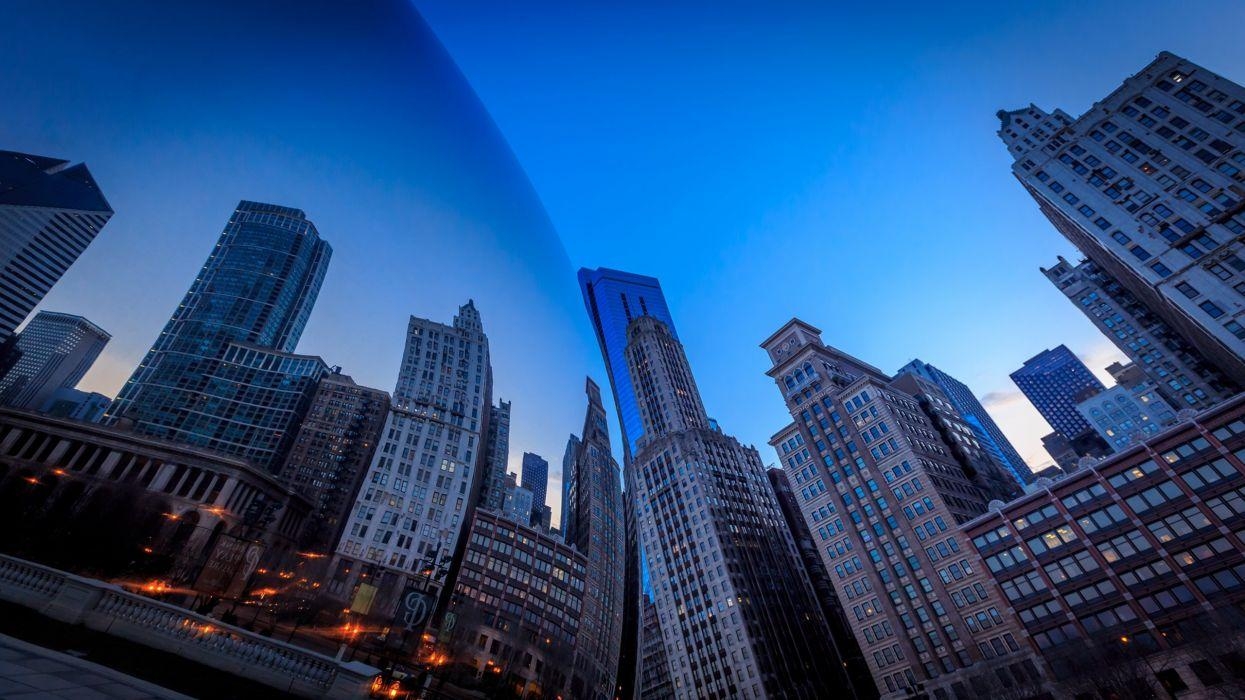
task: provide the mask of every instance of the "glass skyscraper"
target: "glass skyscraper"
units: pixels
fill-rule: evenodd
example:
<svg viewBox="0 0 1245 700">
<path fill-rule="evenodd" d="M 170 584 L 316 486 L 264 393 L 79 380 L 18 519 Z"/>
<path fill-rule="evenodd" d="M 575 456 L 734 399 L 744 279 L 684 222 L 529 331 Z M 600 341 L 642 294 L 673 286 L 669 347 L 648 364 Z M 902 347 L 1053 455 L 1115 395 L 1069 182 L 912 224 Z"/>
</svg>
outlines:
<svg viewBox="0 0 1245 700">
<path fill-rule="evenodd" d="M 288 207 L 245 201 L 240 203 L 191 287 L 151 349 L 108 410 L 107 422 L 128 422 L 138 432 L 245 456 L 268 468 L 280 457 L 281 445 L 292 431 L 294 419 L 329 368 L 318 358 L 292 355 L 312 309 L 329 263 L 331 249 L 302 211 Z"/>
<path fill-rule="evenodd" d="M 16 348 L 20 354 L 16 363 L 0 381 L 0 403 L 14 407 L 41 410 L 58 389 L 74 387 L 90 368 L 110 339 L 111 335 L 82 316 L 41 310 L 17 336 Z"/>
<path fill-rule="evenodd" d="M 84 163 L 71 166 L 66 160 L 0 150 L 0 343 L 5 342 L 90 243 L 114 213 Z"/>
<path fill-rule="evenodd" d="M 910 373 L 925 378 L 939 387 L 994 461 L 1005 468 L 1021 484 L 1027 484 L 1033 480 L 1032 471 L 982 405 L 967 385 L 936 367 L 915 358 L 896 374 Z"/>
<path fill-rule="evenodd" d="M 1012 373 L 1010 377 L 1052 428 L 1070 440 L 1093 428 L 1076 409 L 1078 403 L 1088 397 L 1104 390 L 1104 386 L 1076 356 L 1064 344 L 1053 349 L 1045 350 L 1024 363 L 1022 368 Z"/>
<path fill-rule="evenodd" d="M 636 450 L 636 442 L 644 432 L 633 386 L 627 368 L 624 352 L 627 344 L 626 329 L 632 320 L 641 316 L 651 316 L 663 322 L 677 341 L 677 333 L 659 282 L 656 278 L 604 268 L 593 270 L 582 268 L 578 276 L 586 307 L 599 343 L 614 396 L 622 433 L 625 460 L 629 460 Z"/>
</svg>

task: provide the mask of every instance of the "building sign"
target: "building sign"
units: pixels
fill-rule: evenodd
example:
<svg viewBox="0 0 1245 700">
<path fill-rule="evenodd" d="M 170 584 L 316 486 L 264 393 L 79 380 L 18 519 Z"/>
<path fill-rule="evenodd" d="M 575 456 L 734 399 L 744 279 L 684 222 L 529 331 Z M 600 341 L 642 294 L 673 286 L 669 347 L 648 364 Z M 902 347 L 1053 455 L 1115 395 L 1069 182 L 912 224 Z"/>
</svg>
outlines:
<svg viewBox="0 0 1245 700">
<path fill-rule="evenodd" d="M 394 626 L 403 628 L 407 633 L 416 632 L 421 632 L 431 615 L 435 602 L 433 596 L 412 586 L 408 586 L 403 593 L 394 621 Z"/>
</svg>

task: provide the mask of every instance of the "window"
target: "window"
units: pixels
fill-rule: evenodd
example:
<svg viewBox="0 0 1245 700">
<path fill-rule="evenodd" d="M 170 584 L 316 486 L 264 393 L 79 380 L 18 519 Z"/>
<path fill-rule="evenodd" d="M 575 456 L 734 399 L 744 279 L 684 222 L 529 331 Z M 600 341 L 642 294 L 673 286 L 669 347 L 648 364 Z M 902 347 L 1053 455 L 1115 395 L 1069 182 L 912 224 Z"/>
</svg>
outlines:
<svg viewBox="0 0 1245 700">
<path fill-rule="evenodd" d="M 1140 492 L 1126 499 L 1126 503 L 1137 513 L 1143 513 L 1170 501 L 1183 498 L 1183 493 L 1176 484 L 1171 481 L 1165 481 L 1160 484 Z"/>
<path fill-rule="evenodd" d="M 1193 299 L 1201 294 L 1192 285 L 1183 281 L 1176 284 L 1176 289 L 1188 298 Z"/>
<path fill-rule="evenodd" d="M 1207 300 L 1199 304 L 1200 308 L 1213 318 L 1218 318 L 1226 313 L 1217 305 L 1211 301 Z"/>
</svg>

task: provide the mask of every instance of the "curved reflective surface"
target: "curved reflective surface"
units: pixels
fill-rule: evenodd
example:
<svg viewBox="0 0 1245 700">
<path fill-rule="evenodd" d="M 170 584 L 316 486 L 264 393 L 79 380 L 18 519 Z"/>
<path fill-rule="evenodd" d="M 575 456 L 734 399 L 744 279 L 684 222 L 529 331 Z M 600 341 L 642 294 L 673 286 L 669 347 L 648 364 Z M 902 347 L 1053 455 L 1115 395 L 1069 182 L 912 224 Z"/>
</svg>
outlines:
<svg viewBox="0 0 1245 700">
<path fill-rule="evenodd" d="M 240 199 L 256 200 L 302 209 L 333 248 L 333 258 L 297 352 L 322 356 L 361 383 L 393 391 L 410 314 L 449 324 L 460 304 L 474 298 L 491 345 L 495 397 L 513 401 L 511 462 L 528 449 L 556 463 L 582 412 L 583 375 L 598 368 L 573 273 L 557 235 L 520 166 L 466 81 L 412 6 L 403 0 L 196 3 L 50 2 L 21 1 L 0 29 L 9 60 L 0 64 L 0 91 L 7 99 L 2 148 L 86 162 L 117 214 L 41 306 L 83 315 L 113 333 L 113 341 L 82 386 L 114 396 L 153 342 L 190 285 Z"/>
</svg>

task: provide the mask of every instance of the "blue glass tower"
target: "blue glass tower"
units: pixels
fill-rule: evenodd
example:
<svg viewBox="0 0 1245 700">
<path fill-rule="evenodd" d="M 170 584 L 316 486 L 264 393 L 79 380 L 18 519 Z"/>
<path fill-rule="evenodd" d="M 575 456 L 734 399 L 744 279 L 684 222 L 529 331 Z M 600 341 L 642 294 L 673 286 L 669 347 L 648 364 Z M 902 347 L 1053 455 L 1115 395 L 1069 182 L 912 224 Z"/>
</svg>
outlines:
<svg viewBox="0 0 1245 700">
<path fill-rule="evenodd" d="M 289 355 L 297 345 L 321 286 L 332 251 L 302 211 L 287 207 L 244 201 L 239 204 L 202 269 L 157 340 L 110 407 L 105 421 L 131 423 L 136 431 L 247 457 L 266 467 L 271 465 L 301 403 L 327 369 L 319 359 Z M 307 391 L 293 390 L 285 376 L 307 380 Z M 287 420 L 270 423 L 274 414 L 286 416 Z M 235 389 L 246 396 L 230 396 Z"/>
<path fill-rule="evenodd" d="M 626 330 L 632 319 L 641 316 L 651 316 L 663 322 L 677 341 L 677 333 L 659 282 L 656 278 L 604 268 L 593 270 L 584 268 L 579 271 L 578 277 L 585 303 L 602 353 L 610 383 L 622 432 L 625 462 L 629 462 L 636 449 L 636 442 L 644 433 L 634 390 L 628 371 L 624 353 L 627 343 Z"/>
<path fill-rule="evenodd" d="M 1032 471 L 967 385 L 936 367 L 916 358 L 899 370 L 898 374 L 909 373 L 926 379 L 941 388 L 956 410 L 969 426 L 980 443 L 993 460 L 1003 467 L 1022 485 L 1030 483 L 1033 479 Z"/>
<path fill-rule="evenodd" d="M 1105 387 L 1076 356 L 1064 344 L 1053 349 L 1045 350 L 1024 363 L 1023 367 L 1009 375 L 1020 389 L 1052 428 L 1071 440 L 1093 428 L 1076 409 L 1076 404 L 1088 396 L 1103 391 Z"/>
</svg>

